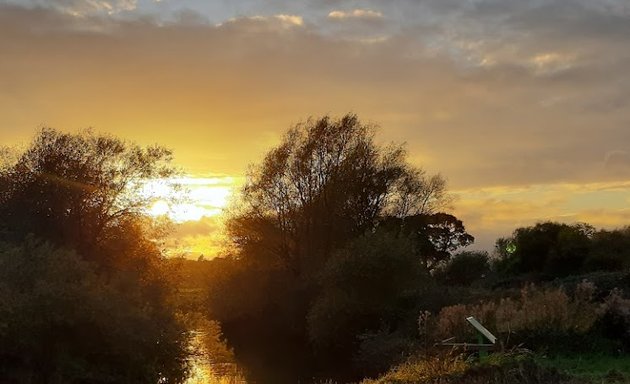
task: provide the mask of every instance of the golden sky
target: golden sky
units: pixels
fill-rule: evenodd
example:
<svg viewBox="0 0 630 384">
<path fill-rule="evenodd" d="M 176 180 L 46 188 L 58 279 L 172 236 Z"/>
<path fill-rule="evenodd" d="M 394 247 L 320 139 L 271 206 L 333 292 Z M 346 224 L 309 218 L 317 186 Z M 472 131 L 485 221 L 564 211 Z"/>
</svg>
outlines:
<svg viewBox="0 0 630 384">
<path fill-rule="evenodd" d="M 49 126 L 70 131 L 90 127 L 145 144 L 158 143 L 174 149 L 177 163 L 193 178 L 191 190 L 200 200 L 190 210 L 197 221 L 181 224 L 177 239 L 196 245 L 193 254 L 209 242 L 216 243 L 217 223 L 215 198 L 222 199 L 242 177 L 249 163 L 258 161 L 288 127 L 311 116 L 356 112 L 362 120 L 380 125 L 379 141 L 406 142 L 411 161 L 431 172 L 442 172 L 458 197 L 454 211 L 478 239 L 478 248 L 490 248 L 496 237 L 509 234 L 514 228 L 541 220 L 582 221 L 608 227 L 630 224 L 630 4 L 625 0 L 415 0 L 369 1 L 335 0 L 311 1 L 281 0 L 205 1 L 185 0 L 0 0 L 0 143 L 11 145 L 25 144 L 39 126 Z"/>
</svg>

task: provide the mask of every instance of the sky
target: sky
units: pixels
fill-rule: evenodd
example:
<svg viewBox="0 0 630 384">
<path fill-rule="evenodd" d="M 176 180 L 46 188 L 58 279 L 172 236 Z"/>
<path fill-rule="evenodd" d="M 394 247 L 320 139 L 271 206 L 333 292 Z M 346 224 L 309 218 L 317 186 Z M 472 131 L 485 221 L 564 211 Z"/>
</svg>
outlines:
<svg viewBox="0 0 630 384">
<path fill-rule="evenodd" d="M 24 146 L 39 127 L 48 126 L 71 132 L 89 127 L 144 144 L 158 143 L 174 149 L 177 164 L 194 178 L 191 189 L 215 188 L 203 202 L 191 207 L 197 220 L 182 223 L 176 236 L 194 252 L 217 242 L 219 219 L 214 215 L 242 179 L 249 164 L 258 162 L 266 151 L 278 143 L 285 129 L 312 116 L 357 113 L 363 121 L 379 125 L 379 142 L 405 142 L 411 163 L 445 176 L 457 198 L 452 209 L 477 239 L 476 247 L 489 250 L 497 237 L 509 235 L 515 228 L 545 220 L 570 222 L 586 221 L 598 227 L 611 228 L 630 224 L 630 4 L 629 0 L 242 0 L 0 0 L 0 144 Z"/>
</svg>

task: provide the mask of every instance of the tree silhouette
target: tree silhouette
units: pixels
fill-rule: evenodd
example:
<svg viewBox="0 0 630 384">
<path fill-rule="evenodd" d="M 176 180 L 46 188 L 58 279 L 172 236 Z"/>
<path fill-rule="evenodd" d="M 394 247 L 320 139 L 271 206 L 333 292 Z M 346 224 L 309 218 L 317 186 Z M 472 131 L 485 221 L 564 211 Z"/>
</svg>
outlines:
<svg viewBox="0 0 630 384">
<path fill-rule="evenodd" d="M 356 115 L 349 114 L 335 120 L 327 116 L 294 126 L 285 135 L 280 145 L 269 152 L 260 165 L 251 168 L 242 195 L 242 204 L 228 220 L 228 229 L 235 246 L 242 251 L 251 250 L 255 252 L 240 252 L 241 257 L 257 257 L 280 263 L 297 275 L 320 268 L 332 251 L 375 226 L 380 216 L 390 214 L 401 216 L 430 212 L 446 203 L 445 182 L 439 175 L 427 176 L 423 171 L 410 166 L 406 161 L 405 152 L 400 145 L 380 146 L 374 142 L 375 127 L 361 123 Z"/>
<path fill-rule="evenodd" d="M 157 242 L 161 231 L 145 214 L 150 197 L 140 193 L 146 180 L 173 175 L 170 151 L 157 146 L 144 148 L 113 137 L 96 135 L 89 131 L 79 134 L 69 134 L 43 128 L 24 152 L 11 159 L 5 156 L 0 172 L 0 336 L 0 376 L 12 382 L 53 383 L 183 382 L 187 373 L 188 335 L 172 304 L 172 282 Z"/>
<path fill-rule="evenodd" d="M 408 163 L 403 146 L 393 144 L 386 146 L 376 144 L 375 135 L 376 127 L 360 122 L 356 115 L 349 114 L 337 119 L 326 116 L 299 124 L 289 129 L 278 146 L 268 152 L 261 163 L 251 167 L 239 201 L 227 217 L 227 230 L 231 243 L 228 260 L 213 261 L 220 273 L 209 284 L 209 311 L 225 325 L 227 336 L 238 345 L 246 344 L 243 335 L 273 335 L 273 339 L 266 341 L 256 355 L 270 358 L 261 366 L 274 366 L 273 356 L 296 356 L 295 352 L 263 349 L 270 345 L 299 344 L 301 361 L 291 362 L 296 366 L 312 365 L 311 347 L 318 346 L 319 358 L 333 359 L 335 364 L 350 364 L 358 330 L 369 331 L 364 327 L 379 327 L 382 319 L 395 328 L 399 324 L 395 315 L 413 307 L 418 284 L 430 278 L 424 260 L 437 260 L 441 254 L 469 240 L 457 237 L 464 231 L 461 222 L 450 216 L 424 226 L 423 236 L 431 236 L 431 254 L 414 251 L 421 242 L 400 236 L 400 231 L 392 231 L 392 236 L 369 236 L 377 231 L 385 217 L 401 220 L 406 217 L 431 217 L 449 203 L 445 180 L 439 175 L 429 175 Z M 343 339 L 344 347 L 333 351 L 330 342 Z M 349 286 L 357 290 L 356 295 L 336 294 Z M 378 301 L 372 293 L 374 289 L 384 294 Z M 335 283 L 326 283 L 323 275 L 329 276 Z"/>
<path fill-rule="evenodd" d="M 0 170 L 0 213 L 5 234 L 8 238 L 17 239 L 29 233 L 59 245 L 70 247 L 84 253 L 91 253 L 113 235 L 117 227 L 128 225 L 142 217 L 152 197 L 140 193 L 145 181 L 172 176 L 176 170 L 170 165 L 171 154 L 169 150 L 156 146 L 144 148 L 110 136 L 99 136 L 90 131 L 79 134 L 67 134 L 46 127 L 40 131 L 28 149 L 12 164 Z"/>
</svg>

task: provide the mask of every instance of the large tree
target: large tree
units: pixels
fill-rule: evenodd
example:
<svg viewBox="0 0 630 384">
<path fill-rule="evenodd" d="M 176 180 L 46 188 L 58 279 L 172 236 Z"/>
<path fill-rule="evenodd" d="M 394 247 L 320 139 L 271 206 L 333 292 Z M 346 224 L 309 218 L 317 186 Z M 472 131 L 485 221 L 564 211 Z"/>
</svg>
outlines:
<svg viewBox="0 0 630 384">
<path fill-rule="evenodd" d="M 111 136 L 97 135 L 90 130 L 77 134 L 64 133 L 44 127 L 36 136 L 28 148 L 0 170 L 0 234 L 7 240 L 18 240 L 29 233 L 60 246 L 73 248 L 86 257 L 95 257 L 97 262 L 106 263 L 114 254 L 105 255 L 101 252 L 106 248 L 111 248 L 114 241 L 124 241 L 125 234 L 142 221 L 153 196 L 142 192 L 148 181 L 172 176 L 177 170 L 170 164 L 172 157 L 170 150 L 157 146 L 142 147 Z"/>
<path fill-rule="evenodd" d="M 447 201 L 444 179 L 438 175 L 431 176 L 407 163 L 405 150 L 400 145 L 380 146 L 374 140 L 375 127 L 360 122 L 356 115 L 348 114 L 336 120 L 327 116 L 294 126 L 285 135 L 281 143 L 267 154 L 262 163 L 251 168 L 242 195 L 241 205 L 228 220 L 228 230 L 242 257 L 255 257 L 283 265 L 298 275 L 320 267 L 334 250 L 342 246 L 348 241 L 375 227 L 379 217 L 387 215 L 427 214 L 443 206 Z"/>
<path fill-rule="evenodd" d="M 0 316 L 0 375 L 23 383 L 78 382 L 110 383 L 123 382 L 170 383 L 183 381 L 187 370 L 188 336 L 172 305 L 172 283 L 157 240 L 161 232 L 145 214 L 152 197 L 140 192 L 147 181 L 173 174 L 170 151 L 156 146 L 144 148 L 109 136 L 97 135 L 89 131 L 77 134 L 64 133 L 51 129 L 42 129 L 26 150 L 13 156 L 4 156 L 0 170 Z"/>
<path fill-rule="evenodd" d="M 210 284 L 209 301 L 211 314 L 221 320 L 231 341 L 246 340 L 266 334 L 274 335 L 261 348 L 290 344 L 288 351 L 262 350 L 256 355 L 270 358 L 287 354 L 300 356 L 304 361 L 292 362 L 294 366 L 311 365 L 316 358 L 308 354 L 312 345 L 329 346 L 323 339 L 334 340 L 341 336 L 333 325 L 344 321 L 336 315 L 352 311 L 352 321 L 360 319 L 360 326 L 374 326 L 374 320 L 397 311 L 401 296 L 408 294 L 408 287 L 429 278 L 421 258 L 403 245 L 410 243 L 395 231 L 384 241 L 369 235 L 378 229 L 383 217 L 429 216 L 449 204 L 444 179 L 439 175 L 430 175 L 408 163 L 403 145 L 380 145 L 375 138 L 376 126 L 363 123 L 355 115 L 349 114 L 339 118 L 323 117 L 295 125 L 286 132 L 278 146 L 268 152 L 262 162 L 251 167 L 238 205 L 233 208 L 227 220 L 228 235 L 232 241 L 231 258 L 217 265 L 222 270 Z M 352 268 L 371 267 L 364 283 L 368 285 L 373 281 L 387 287 L 387 294 L 371 311 L 354 313 L 355 309 L 369 302 L 371 291 L 357 286 L 357 295 L 343 296 L 353 302 L 337 307 L 327 306 L 337 300 L 337 284 L 328 284 L 321 274 L 328 275 L 343 288 L 355 284 L 362 274 L 351 274 Z M 357 334 L 351 326 L 343 338 L 354 340 Z M 373 251 L 359 252 L 375 244 L 379 245 Z M 327 324 L 320 323 L 321 316 L 329 318 Z M 273 366 L 274 361 L 265 361 L 264 366 Z M 395 249 L 390 252 L 384 250 L 393 244 Z M 301 353 L 295 353 L 296 342 Z M 391 306 L 383 304 L 391 298 Z M 312 321 L 307 325 L 308 312 Z M 450 248 L 446 243 L 440 250 Z M 420 280 L 414 279 L 422 271 Z"/>
</svg>

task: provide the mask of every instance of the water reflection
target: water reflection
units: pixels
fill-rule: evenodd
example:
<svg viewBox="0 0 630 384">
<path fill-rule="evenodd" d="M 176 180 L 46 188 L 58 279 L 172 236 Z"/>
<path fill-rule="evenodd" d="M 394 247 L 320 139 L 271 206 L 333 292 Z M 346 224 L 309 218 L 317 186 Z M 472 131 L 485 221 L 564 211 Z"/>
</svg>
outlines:
<svg viewBox="0 0 630 384">
<path fill-rule="evenodd" d="M 191 374 L 185 384 L 247 384 L 243 374 L 237 364 L 233 361 L 227 361 L 229 357 L 222 353 L 217 355 L 215 351 L 224 351 L 228 350 L 224 343 L 220 340 L 216 339 L 212 330 L 208 331 L 194 331 L 191 348 L 194 352 L 191 362 Z M 217 343 L 222 343 L 219 345 L 214 345 Z"/>
</svg>

